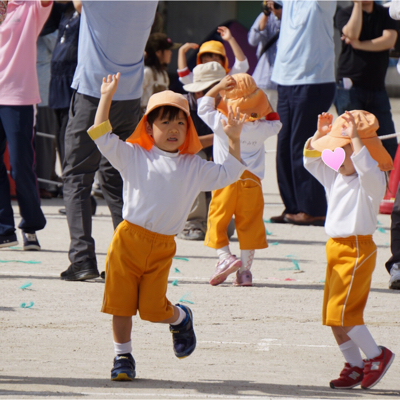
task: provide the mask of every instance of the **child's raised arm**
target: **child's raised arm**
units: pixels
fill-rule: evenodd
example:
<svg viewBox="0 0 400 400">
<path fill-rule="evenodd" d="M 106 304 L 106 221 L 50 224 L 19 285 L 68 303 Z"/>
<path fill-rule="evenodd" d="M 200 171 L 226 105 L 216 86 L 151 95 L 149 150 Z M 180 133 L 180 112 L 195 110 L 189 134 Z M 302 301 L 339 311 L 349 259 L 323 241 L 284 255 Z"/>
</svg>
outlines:
<svg viewBox="0 0 400 400">
<path fill-rule="evenodd" d="M 331 131 L 332 127 L 333 116 L 332 114 L 323 112 L 323 113 L 318 115 L 318 119 L 317 130 L 311 140 L 311 146 L 314 141 L 326 135 Z"/>
<path fill-rule="evenodd" d="M 221 36 L 223 40 L 227 41 L 230 45 L 234 54 L 235 58 L 239 61 L 243 61 L 247 58 L 246 57 L 241 48 L 234 37 L 232 35 L 228 27 L 223 26 L 219 26 L 217 30 L 217 31 Z"/>
<path fill-rule="evenodd" d="M 358 153 L 362 148 L 364 146 L 358 134 L 357 128 L 356 126 L 356 122 L 353 115 L 348 111 L 344 111 L 346 115 L 342 115 L 342 118 L 346 120 L 347 124 L 347 127 L 344 123 L 342 126 L 342 134 L 343 136 L 347 136 L 351 139 L 353 147 L 354 153 L 354 154 L 358 154 Z"/>
<path fill-rule="evenodd" d="M 234 114 L 232 107 L 228 105 L 228 119 L 227 123 L 224 119 L 220 119 L 225 133 L 229 139 L 229 153 L 233 156 L 239 161 L 241 162 L 240 145 L 240 136 L 244 122 L 247 117 L 245 113 L 241 119 L 240 116 L 240 111 L 238 107 L 236 111 L 236 117 Z"/>
<path fill-rule="evenodd" d="M 103 79 L 101 87 L 101 95 L 95 117 L 94 126 L 95 127 L 108 120 L 109 118 L 109 113 L 111 106 L 113 96 L 116 92 L 120 76 L 119 72 L 115 75 L 108 75 L 108 77 Z"/>
<path fill-rule="evenodd" d="M 196 49 L 200 46 L 198 44 L 194 43 L 186 43 L 180 47 L 178 51 L 178 70 L 183 70 L 187 67 L 186 52 L 191 49 Z"/>
<path fill-rule="evenodd" d="M 220 82 L 209 90 L 206 94 L 206 96 L 215 98 L 222 90 L 230 90 L 234 88 L 236 84 L 236 83 L 235 79 L 231 76 L 230 75 L 226 75 Z"/>
</svg>

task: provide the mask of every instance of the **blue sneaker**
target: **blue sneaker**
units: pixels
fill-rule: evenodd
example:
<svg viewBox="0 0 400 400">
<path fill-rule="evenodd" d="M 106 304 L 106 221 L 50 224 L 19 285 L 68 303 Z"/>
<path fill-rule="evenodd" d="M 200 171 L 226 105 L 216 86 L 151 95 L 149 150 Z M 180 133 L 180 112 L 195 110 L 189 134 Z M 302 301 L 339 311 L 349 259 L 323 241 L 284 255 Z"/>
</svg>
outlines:
<svg viewBox="0 0 400 400">
<path fill-rule="evenodd" d="M 135 361 L 132 355 L 130 354 L 123 354 L 119 355 L 114 358 L 114 366 L 111 371 L 111 380 L 116 381 L 131 381 L 135 378 L 136 374 L 135 369 Z"/>
<path fill-rule="evenodd" d="M 1 235 L 0 236 L 0 248 L 4 248 L 18 245 L 18 242 L 16 234 L 14 233 L 15 234 L 5 236 Z"/>
<path fill-rule="evenodd" d="M 23 250 L 28 251 L 36 251 L 41 250 L 41 248 L 37 238 L 36 233 L 27 233 L 22 231 L 23 245 Z"/>
<path fill-rule="evenodd" d="M 170 325 L 170 332 L 172 333 L 173 341 L 174 352 L 177 358 L 184 358 L 188 356 L 195 350 L 196 346 L 196 338 L 195 333 L 193 327 L 193 316 L 192 312 L 190 308 L 184 305 L 180 304 L 176 304 L 176 306 L 184 310 L 187 315 L 185 319 L 181 324 L 173 326 L 174 325 Z"/>
</svg>

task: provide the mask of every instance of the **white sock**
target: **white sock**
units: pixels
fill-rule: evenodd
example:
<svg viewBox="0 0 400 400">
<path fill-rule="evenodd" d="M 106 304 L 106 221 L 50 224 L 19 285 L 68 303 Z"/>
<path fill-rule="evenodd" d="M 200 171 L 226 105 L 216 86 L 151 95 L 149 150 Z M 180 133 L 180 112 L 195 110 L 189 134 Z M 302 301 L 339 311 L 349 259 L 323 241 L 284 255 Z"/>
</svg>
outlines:
<svg viewBox="0 0 400 400">
<path fill-rule="evenodd" d="M 367 357 L 369 359 L 375 358 L 381 354 L 381 349 L 377 345 L 373 338 L 368 329 L 365 325 L 359 325 L 351 329 L 347 334 L 352 340 L 364 353 Z"/>
<path fill-rule="evenodd" d="M 132 353 L 132 344 L 131 339 L 129 342 L 123 343 L 118 343 L 114 342 L 114 347 L 115 353 L 116 355 Z"/>
<path fill-rule="evenodd" d="M 178 319 L 174 322 L 169 324 L 174 326 L 178 325 L 183 322 L 187 315 L 185 311 L 179 307 L 177 307 L 179 311 L 179 314 Z"/>
<path fill-rule="evenodd" d="M 349 363 L 352 367 L 356 366 L 360 368 L 364 368 L 364 363 L 358 346 L 351 340 L 350 340 L 340 345 L 339 346 L 339 350 L 340 349 L 347 363 Z"/>
<path fill-rule="evenodd" d="M 229 245 L 216 250 L 219 257 L 219 261 L 222 261 L 230 256 L 231 254 L 229 247 Z"/>
<path fill-rule="evenodd" d="M 255 253 L 255 250 L 241 250 L 241 255 L 242 267 L 239 269 L 239 273 L 250 270 L 250 269 L 252 265 Z"/>
</svg>

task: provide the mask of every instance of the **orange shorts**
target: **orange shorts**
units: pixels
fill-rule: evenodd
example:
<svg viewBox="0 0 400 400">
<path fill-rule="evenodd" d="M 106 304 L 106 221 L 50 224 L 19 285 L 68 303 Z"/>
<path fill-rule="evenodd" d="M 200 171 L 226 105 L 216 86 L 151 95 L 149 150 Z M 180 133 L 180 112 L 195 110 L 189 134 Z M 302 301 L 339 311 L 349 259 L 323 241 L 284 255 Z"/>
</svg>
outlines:
<svg viewBox="0 0 400 400">
<path fill-rule="evenodd" d="M 323 325 L 334 326 L 352 326 L 364 324 L 363 315 L 370 289 L 372 274 L 374 270 L 376 261 L 376 253 L 377 249 L 371 235 L 365 236 L 353 236 L 346 238 L 334 238 L 329 239 L 326 245 L 327 259 L 327 267 L 325 283 L 323 306 Z"/>
<path fill-rule="evenodd" d="M 130 223 L 124 220 L 117 228 L 108 251 L 106 263 L 105 288 L 101 312 L 119 316 L 131 316 L 136 315 L 138 310 L 142 319 L 154 322 L 162 321 L 173 316 L 174 310 L 172 305 L 168 300 L 166 296 L 169 272 L 176 249 L 174 236 L 161 235 Z"/>
<path fill-rule="evenodd" d="M 229 244 L 229 239 L 227 233 L 227 229 L 233 215 L 235 215 L 235 225 L 241 250 L 263 249 L 268 247 L 265 228 L 263 220 L 264 204 L 264 200 L 261 183 L 260 179 L 249 171 L 245 171 L 238 181 L 222 189 L 217 190 L 213 192 L 212 199 L 210 204 L 205 242 L 206 246 L 217 249 L 221 248 Z"/>
</svg>

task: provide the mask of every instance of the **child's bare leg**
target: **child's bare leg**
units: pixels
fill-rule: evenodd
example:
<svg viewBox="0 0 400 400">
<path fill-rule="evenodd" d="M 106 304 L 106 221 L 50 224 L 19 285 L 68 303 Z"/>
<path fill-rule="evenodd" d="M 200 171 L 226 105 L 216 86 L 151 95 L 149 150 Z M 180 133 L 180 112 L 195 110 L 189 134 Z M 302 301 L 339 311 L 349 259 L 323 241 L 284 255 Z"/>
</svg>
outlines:
<svg viewBox="0 0 400 400">
<path fill-rule="evenodd" d="M 186 316 L 186 315 L 185 311 L 178 307 L 174 306 L 172 306 L 174 310 L 174 312 L 173 316 L 167 319 L 160 321 L 158 321 L 158 323 L 169 324 L 174 324 L 172 325 L 178 324 L 184 320 Z"/>
<path fill-rule="evenodd" d="M 335 338 L 339 346 L 344 343 L 352 339 L 346 334 L 355 326 L 346 327 L 340 326 L 331 326 L 332 331 Z"/>
<path fill-rule="evenodd" d="M 132 317 L 118 316 L 113 316 L 113 332 L 114 342 L 119 343 L 126 343 L 130 341 L 131 340 L 132 322 Z"/>
</svg>

